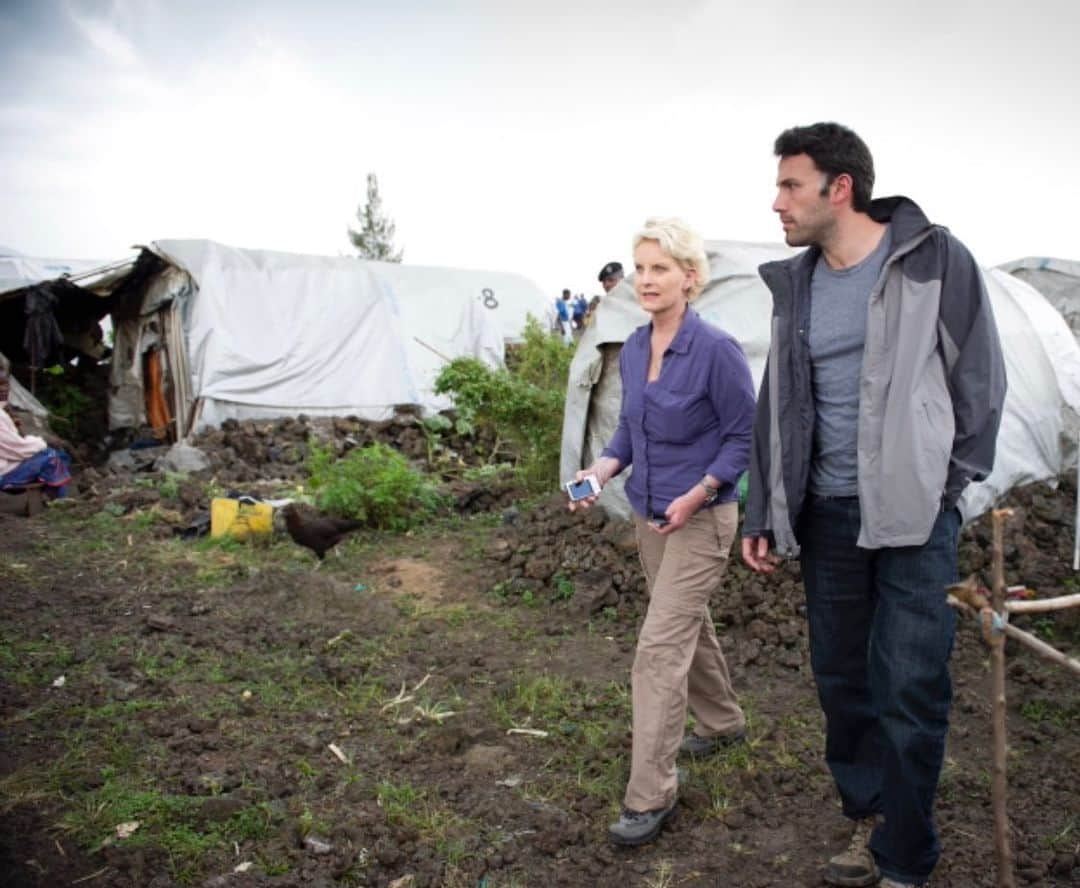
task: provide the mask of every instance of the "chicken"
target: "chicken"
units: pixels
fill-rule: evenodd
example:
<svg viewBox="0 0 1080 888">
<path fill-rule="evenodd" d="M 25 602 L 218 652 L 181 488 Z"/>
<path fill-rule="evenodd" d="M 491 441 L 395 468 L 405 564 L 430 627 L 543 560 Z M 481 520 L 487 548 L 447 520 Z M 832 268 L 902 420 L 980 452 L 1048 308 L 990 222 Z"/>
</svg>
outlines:
<svg viewBox="0 0 1080 888">
<path fill-rule="evenodd" d="M 325 553 L 339 542 L 349 533 L 362 527 L 362 523 L 355 520 L 334 518 L 315 514 L 304 516 L 294 504 L 289 504 L 282 511 L 287 531 L 294 542 L 311 550 L 316 554 L 320 562 L 324 559 Z"/>
</svg>

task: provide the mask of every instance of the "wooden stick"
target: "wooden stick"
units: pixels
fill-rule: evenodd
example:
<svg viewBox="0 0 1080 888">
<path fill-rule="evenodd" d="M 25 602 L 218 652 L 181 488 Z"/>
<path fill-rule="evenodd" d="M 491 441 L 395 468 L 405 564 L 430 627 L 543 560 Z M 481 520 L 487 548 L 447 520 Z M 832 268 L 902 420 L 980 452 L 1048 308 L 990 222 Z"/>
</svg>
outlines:
<svg viewBox="0 0 1080 888">
<path fill-rule="evenodd" d="M 1004 634 L 987 627 L 984 620 L 984 633 L 991 650 L 992 685 L 991 689 L 993 758 L 992 763 L 992 803 L 994 815 L 998 869 L 997 888 L 1012 888 L 1016 886 L 1006 804 L 1007 796 L 1006 765 L 1007 743 L 1005 685 L 1005 657 Z M 991 604 L 994 612 L 1003 620 L 1004 616 L 1003 522 L 1012 513 L 1009 509 L 995 510 L 992 515 L 993 540 L 992 555 L 993 579 Z"/>
<path fill-rule="evenodd" d="M 1004 634 L 1047 659 L 1051 660 L 1080 675 L 1080 662 L 1068 656 L 1042 641 L 1032 634 L 1006 623 L 1003 627 Z M 984 635 L 990 630 L 986 628 L 992 625 L 993 610 L 986 606 L 977 612 L 969 604 L 950 594 L 947 600 L 949 605 L 981 621 L 984 627 Z"/>
<path fill-rule="evenodd" d="M 1032 634 L 1006 623 L 1004 627 L 1005 635 L 1013 639 L 1046 658 L 1055 662 L 1080 675 L 1080 661 L 1069 657 L 1065 654 L 1042 641 Z"/>
<path fill-rule="evenodd" d="M 427 349 L 443 360 L 447 363 L 451 363 L 453 359 L 445 355 L 427 343 L 415 336 L 412 336 L 414 340 L 423 347 Z"/>
<path fill-rule="evenodd" d="M 1012 613 L 1036 613 L 1060 610 L 1080 605 L 1080 593 L 1052 598 L 1031 600 L 1016 600 L 1004 602 L 1006 610 Z"/>
</svg>

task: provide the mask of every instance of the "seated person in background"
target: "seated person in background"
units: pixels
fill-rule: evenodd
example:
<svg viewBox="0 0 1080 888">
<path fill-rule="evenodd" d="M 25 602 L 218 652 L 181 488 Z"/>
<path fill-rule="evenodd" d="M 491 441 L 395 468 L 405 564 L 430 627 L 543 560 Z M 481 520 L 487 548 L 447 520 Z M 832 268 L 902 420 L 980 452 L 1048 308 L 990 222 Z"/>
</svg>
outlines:
<svg viewBox="0 0 1080 888">
<path fill-rule="evenodd" d="M 23 436 L 16 420 L 8 413 L 7 406 L 10 389 L 9 367 L 0 362 L 0 491 L 19 489 L 29 484 L 42 483 L 55 497 L 64 497 L 67 493 L 67 486 L 71 479 L 69 468 L 70 458 L 64 453 L 52 447 L 40 436 Z"/>
</svg>

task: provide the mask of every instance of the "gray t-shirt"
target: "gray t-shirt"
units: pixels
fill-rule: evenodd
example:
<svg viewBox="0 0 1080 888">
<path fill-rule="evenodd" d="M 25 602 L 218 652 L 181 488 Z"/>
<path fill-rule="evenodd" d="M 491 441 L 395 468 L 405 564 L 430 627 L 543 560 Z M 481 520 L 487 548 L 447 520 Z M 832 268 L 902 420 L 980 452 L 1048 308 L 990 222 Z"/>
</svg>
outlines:
<svg viewBox="0 0 1080 888">
<path fill-rule="evenodd" d="M 890 251 L 892 231 L 887 227 L 877 247 L 859 264 L 840 270 L 830 269 L 823 254 L 816 263 L 811 283 L 811 306 L 809 336 L 816 418 L 809 484 L 812 493 L 827 496 L 857 496 L 857 435 L 859 392 L 869 297 Z"/>
</svg>

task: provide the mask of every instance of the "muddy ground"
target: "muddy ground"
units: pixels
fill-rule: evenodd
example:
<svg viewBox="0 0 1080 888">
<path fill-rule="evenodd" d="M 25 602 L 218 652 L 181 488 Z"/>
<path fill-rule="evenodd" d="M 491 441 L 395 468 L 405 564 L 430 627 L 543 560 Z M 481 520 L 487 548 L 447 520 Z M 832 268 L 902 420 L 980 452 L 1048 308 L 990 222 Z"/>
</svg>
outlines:
<svg viewBox="0 0 1080 888">
<path fill-rule="evenodd" d="M 714 759 L 688 763 L 676 823 L 653 846 L 623 851 L 608 845 L 605 827 L 617 815 L 630 749 L 628 683 L 643 589 L 627 525 L 566 514 L 559 500 L 514 504 L 514 491 L 445 476 L 458 508 L 408 535 L 360 532 L 315 572 L 313 557 L 284 537 L 244 544 L 182 539 L 173 532 L 205 506 L 208 493 L 237 483 L 285 494 L 302 482 L 303 444 L 318 436 L 343 449 L 382 437 L 400 444 L 407 417 L 396 428 L 272 426 L 226 428 L 204 443 L 215 465 L 190 479 L 155 471 L 83 471 L 81 496 L 32 520 L 0 516 L 0 794 L 0 884 L 12 886 L 499 886 L 820 886 L 824 859 L 845 842 L 845 825 L 822 759 L 823 726 L 808 665 L 800 579 L 793 564 L 767 579 L 751 577 L 735 559 L 712 610 L 749 718 L 749 742 Z M 1009 644 L 1010 812 L 1021 884 L 1080 885 L 1080 688 L 1074 676 Z M 989 774 L 988 656 L 973 625 L 959 631 L 953 662 L 956 701 L 937 813 L 944 849 L 934 886 L 995 885 Z M 1072 565 L 1074 476 L 1054 490 L 1042 483 L 1011 494 L 1016 514 L 1006 533 L 1006 581 L 1030 586 L 1041 597 L 1077 591 Z M 1016 622 L 1076 656 L 1080 648 L 1080 610 Z M 962 569 L 989 569 L 989 528 L 985 519 L 963 532 Z M 462 461 L 465 446 L 414 429 L 411 456 Z"/>
</svg>

